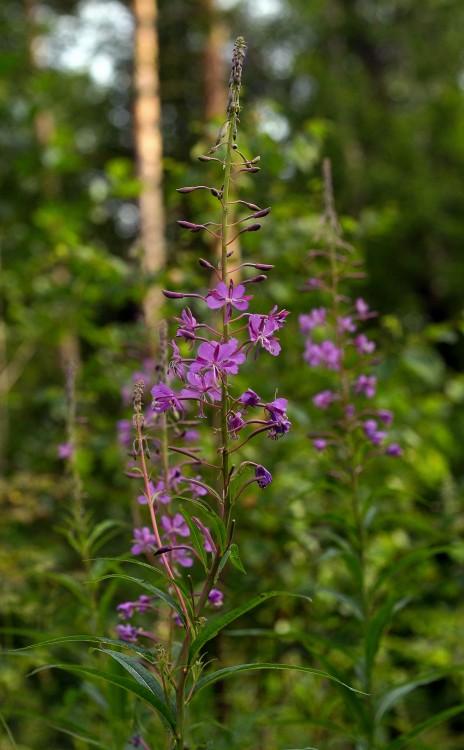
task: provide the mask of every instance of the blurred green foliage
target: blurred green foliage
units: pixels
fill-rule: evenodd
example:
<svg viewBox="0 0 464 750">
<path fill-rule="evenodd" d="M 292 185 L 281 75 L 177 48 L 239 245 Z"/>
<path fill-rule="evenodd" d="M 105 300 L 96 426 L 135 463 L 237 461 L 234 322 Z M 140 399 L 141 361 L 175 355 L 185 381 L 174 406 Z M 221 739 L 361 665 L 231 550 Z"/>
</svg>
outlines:
<svg viewBox="0 0 464 750">
<path fill-rule="evenodd" d="M 281 588 L 313 596 L 312 606 L 290 598 L 265 604 L 211 644 L 211 656 L 227 664 L 263 659 L 324 668 L 328 662 L 352 684 L 360 648 L 359 629 L 348 600 L 352 580 L 331 535 L 347 511 L 347 500 L 328 478 L 328 467 L 314 454 L 306 437 L 317 419 L 310 399 L 323 383 L 302 364 L 297 319 L 311 304 L 300 288 L 310 270 L 305 259 L 318 231 L 322 201 L 321 156 L 332 158 L 337 206 L 345 233 L 367 262 L 368 279 L 359 289 L 381 315 L 371 331 L 385 356 L 378 369 L 381 405 L 393 411 L 404 460 L 379 464 L 369 479 L 373 503 L 368 563 L 372 581 L 391 569 L 379 592 L 379 604 L 404 600 L 385 627 L 376 658 L 377 684 L 384 690 L 424 677 L 422 685 L 386 710 L 381 748 L 394 748 L 395 739 L 426 720 L 463 702 L 463 661 L 463 489 L 464 391 L 462 297 L 464 106 L 462 34 L 464 6 L 459 0 L 334 0 L 330 3 L 282 0 L 273 4 L 225 3 L 230 36 L 243 32 L 249 45 L 245 74 L 242 147 L 262 159 L 262 173 L 242 186 L 249 200 L 273 209 L 262 235 L 247 238 L 246 252 L 278 266 L 260 292 L 263 310 L 276 304 L 292 311 L 281 337 L 284 359 L 261 358 L 243 377 L 242 386 L 290 397 L 291 433 L 277 445 L 247 445 L 244 457 L 271 466 L 274 482 L 263 494 L 247 490 L 237 516 L 238 542 L 246 576 L 231 568 L 225 577 L 225 594 L 232 607 L 258 592 Z M 85 582 L 120 567 L 94 558 L 127 553 L 138 490 L 125 479 L 115 422 L 131 415 L 120 396 L 149 354 L 139 312 L 146 285 L 140 272 L 130 85 L 130 44 L 112 44 L 108 29 L 113 73 L 105 83 L 54 58 L 46 63 L 33 58 L 30 48 L 55 31 L 63 19 L 82 16 L 84 6 L 109 11 L 103 0 L 38 3 L 35 23 L 17 0 L 4 0 L 0 8 L 3 43 L 0 52 L 0 313 L 0 516 L 1 633 L 6 651 L 63 634 L 113 635 L 121 589 L 107 582 L 91 585 Z M 122 692 L 57 670 L 30 672 L 48 662 L 71 662 L 123 670 L 82 648 L 63 645 L 5 655 L 0 677 L 1 750 L 124 748 L 132 727 L 149 725 L 149 715 Z M 175 219 L 209 220 L 217 205 L 213 197 L 196 195 L 187 204 L 174 188 L 216 178 L 193 158 L 210 146 L 217 126 L 202 123 L 202 50 L 211 20 L 202 4 L 185 0 L 159 0 L 159 22 L 165 161 L 165 199 L 170 260 L 162 280 L 174 288 L 208 286 L 195 261 L 214 252 L 207 242 L 179 237 Z M 196 741 L 216 748 L 317 747 L 321 750 L 358 750 L 354 704 L 331 684 L 309 677 L 269 673 L 216 685 L 197 707 Z M 81 545 L 76 550 L 65 536 L 76 532 L 75 486 L 57 456 L 57 445 L 66 441 L 66 365 L 77 362 L 76 464 L 82 484 Z M 408 742 L 407 748 L 461 750 L 464 730 L 462 714 L 455 713 Z M 116 532 L 100 549 L 82 549 L 96 525 L 110 519 Z M 127 21 L 129 6 L 113 1 L 120 9 Z M 82 28 L 66 42 L 76 46 Z"/>
</svg>

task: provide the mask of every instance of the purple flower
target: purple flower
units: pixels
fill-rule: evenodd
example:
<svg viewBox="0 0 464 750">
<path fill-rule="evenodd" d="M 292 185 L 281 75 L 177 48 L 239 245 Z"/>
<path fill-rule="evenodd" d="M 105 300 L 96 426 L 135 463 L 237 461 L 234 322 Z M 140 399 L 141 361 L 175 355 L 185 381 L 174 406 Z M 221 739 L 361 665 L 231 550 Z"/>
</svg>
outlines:
<svg viewBox="0 0 464 750">
<path fill-rule="evenodd" d="M 393 414 L 391 411 L 387 410 L 378 410 L 377 414 L 380 420 L 387 426 L 391 426 L 393 422 Z"/>
<path fill-rule="evenodd" d="M 208 595 L 208 601 L 213 607 L 218 608 L 222 607 L 223 601 L 223 593 L 217 589 L 213 588 Z"/>
<path fill-rule="evenodd" d="M 241 284 L 234 288 L 233 280 L 230 280 L 228 288 L 224 281 L 220 281 L 215 289 L 210 291 L 206 297 L 206 304 L 211 309 L 218 309 L 227 304 L 227 320 L 231 316 L 232 306 L 240 311 L 246 310 L 249 306 L 248 300 L 252 299 L 252 295 L 244 295 L 245 291 L 245 286 Z"/>
<path fill-rule="evenodd" d="M 354 344 L 358 353 L 360 356 L 373 353 L 376 347 L 375 342 L 369 340 L 364 334 L 359 334 L 354 340 Z"/>
<path fill-rule="evenodd" d="M 128 619 L 132 617 L 134 612 L 134 606 L 133 602 L 123 602 L 116 607 L 117 612 L 118 612 L 120 617 L 124 619 Z"/>
<path fill-rule="evenodd" d="M 313 440 L 313 447 L 319 452 L 323 451 L 327 446 L 327 441 L 321 438 L 317 438 Z"/>
<path fill-rule="evenodd" d="M 283 398 L 278 398 L 272 402 L 265 404 L 264 408 L 268 415 L 268 423 L 271 427 L 267 435 L 272 439 L 276 439 L 289 431 L 291 424 L 288 419 L 285 411 L 288 403 L 287 399 Z"/>
<path fill-rule="evenodd" d="M 326 320 L 326 308 L 315 308 L 308 314 L 303 314 L 299 316 L 299 323 L 300 331 L 304 334 L 308 334 L 316 327 L 324 324 Z"/>
<path fill-rule="evenodd" d="M 193 499 L 203 496 L 208 494 L 208 490 L 204 487 L 196 483 L 189 481 L 189 488 Z M 196 475 L 195 478 L 196 480 L 201 481 L 202 478 L 201 475 Z"/>
<path fill-rule="evenodd" d="M 363 393 L 369 398 L 374 397 L 376 389 L 377 378 L 374 376 L 369 376 L 362 374 L 357 379 L 354 388 L 357 394 Z"/>
<path fill-rule="evenodd" d="M 199 347 L 196 360 L 191 366 L 190 371 L 198 371 L 204 369 L 213 371 L 215 377 L 222 373 L 231 374 L 238 374 L 238 366 L 245 361 L 245 354 L 238 351 L 238 340 L 232 337 L 227 343 L 209 342 L 203 342 Z"/>
<path fill-rule="evenodd" d="M 188 526 L 184 518 L 180 513 L 176 513 L 173 517 L 165 516 L 161 516 L 161 524 L 166 532 L 163 538 L 168 538 L 175 541 L 177 535 L 184 537 L 188 537 L 190 533 Z"/>
<path fill-rule="evenodd" d="M 180 325 L 175 336 L 179 337 L 183 337 L 187 341 L 191 341 L 195 339 L 195 332 L 199 325 L 193 315 L 190 309 L 188 307 L 182 311 L 181 315 L 181 319 L 177 318 L 174 318 Z"/>
<path fill-rule="evenodd" d="M 130 625 L 117 625 L 116 630 L 119 638 L 124 641 L 129 642 L 135 643 L 137 641 L 138 633 L 138 629 Z"/>
<path fill-rule="evenodd" d="M 153 402 L 152 407 L 155 413 L 161 413 L 167 411 L 172 408 L 176 409 L 185 415 L 185 411 L 176 393 L 169 388 L 165 384 L 161 383 L 155 386 L 151 389 L 151 393 L 154 399 Z"/>
<path fill-rule="evenodd" d="M 138 503 L 142 505 L 146 505 L 148 502 L 147 498 L 145 494 L 142 494 L 137 497 Z M 150 495 L 150 501 L 156 491 L 152 481 L 149 481 L 148 486 L 149 491 Z"/>
<path fill-rule="evenodd" d="M 73 452 L 73 445 L 68 442 L 67 443 L 59 444 L 57 447 L 57 452 L 58 458 L 63 459 L 68 459 L 72 456 Z"/>
<path fill-rule="evenodd" d="M 290 314 L 288 311 L 282 310 L 277 313 L 277 304 L 271 310 L 267 317 L 269 321 L 272 321 L 275 325 L 275 330 L 282 328 L 285 322 L 286 317 Z"/>
<path fill-rule="evenodd" d="M 314 404 L 317 408 L 323 409 L 327 409 L 333 401 L 338 400 L 338 394 L 332 391 L 328 390 L 324 390 L 314 396 L 312 400 Z"/>
<path fill-rule="evenodd" d="M 187 373 L 187 379 L 189 383 L 189 387 L 182 389 L 181 396 L 197 399 L 199 403 L 199 416 L 204 417 L 203 405 L 208 397 L 212 401 L 217 401 L 221 399 L 221 389 L 219 388 L 213 371 L 207 371 L 203 374 L 195 372 L 191 367 Z"/>
<path fill-rule="evenodd" d="M 156 538 L 147 526 L 140 529 L 134 529 L 134 544 L 131 548 L 132 554 L 139 555 L 145 552 L 149 553 L 153 551 L 152 549 L 156 542 Z"/>
<path fill-rule="evenodd" d="M 351 333 L 355 331 L 356 327 L 352 320 L 353 319 L 349 316 L 338 317 L 337 326 L 339 333 L 349 332 Z"/>
<path fill-rule="evenodd" d="M 178 548 L 173 548 L 171 553 L 173 561 L 176 562 L 184 568 L 188 568 L 193 566 L 193 560 L 190 555 L 189 551 L 182 547 Z"/>
<path fill-rule="evenodd" d="M 263 489 L 269 485 L 272 481 L 272 476 L 270 472 L 266 468 L 261 465 L 257 465 L 255 468 L 255 478 L 256 476 L 258 486 Z"/>
<path fill-rule="evenodd" d="M 185 380 L 185 364 L 180 352 L 179 348 L 175 342 L 176 341 L 172 341 L 171 344 L 173 351 L 173 356 L 169 364 L 169 370 L 178 376 L 181 380 Z"/>
<path fill-rule="evenodd" d="M 240 396 L 239 400 L 245 407 L 252 406 L 256 406 L 260 403 L 260 398 L 252 389 L 247 389 L 247 391 Z"/>
<path fill-rule="evenodd" d="M 315 366 L 322 365 L 328 368 L 336 371 L 340 369 L 340 363 L 342 354 L 340 348 L 335 345 L 332 341 L 326 340 L 318 344 L 314 343 L 309 338 L 306 343 L 304 358 L 311 366 Z"/>
<path fill-rule="evenodd" d="M 246 422 L 243 420 L 240 412 L 233 413 L 232 411 L 228 418 L 227 424 L 231 439 L 236 440 L 238 437 L 238 432 L 246 426 Z"/>
<path fill-rule="evenodd" d="M 388 445 L 385 451 L 386 454 L 392 457 L 399 457 L 403 455 L 403 450 L 401 446 L 398 444 L 395 443 Z"/>
<path fill-rule="evenodd" d="M 366 420 L 363 425 L 363 429 L 366 436 L 375 446 L 380 446 L 386 436 L 386 433 L 377 429 L 378 426 L 376 421 L 371 419 L 372 420 Z"/>
<path fill-rule="evenodd" d="M 280 353 L 281 347 L 278 341 L 272 338 L 272 336 L 278 328 L 275 321 L 268 317 L 257 314 L 249 315 L 249 321 L 248 328 L 251 342 L 261 346 L 267 350 L 271 355 L 276 356 Z"/>
<path fill-rule="evenodd" d="M 151 598 L 146 595 L 141 595 L 138 600 L 138 601 L 134 603 L 135 608 L 138 612 L 142 614 L 148 611 L 151 607 Z"/>
<path fill-rule="evenodd" d="M 363 320 L 367 319 L 369 316 L 369 305 L 361 298 L 357 298 L 355 302 L 355 309 L 360 319 Z"/>
</svg>

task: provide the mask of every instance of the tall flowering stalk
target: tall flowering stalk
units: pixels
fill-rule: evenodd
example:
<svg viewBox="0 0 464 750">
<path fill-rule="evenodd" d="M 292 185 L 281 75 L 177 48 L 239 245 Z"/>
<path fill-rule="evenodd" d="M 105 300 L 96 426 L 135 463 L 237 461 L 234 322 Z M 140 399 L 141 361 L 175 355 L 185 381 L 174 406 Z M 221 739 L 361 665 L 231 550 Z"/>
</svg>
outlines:
<svg viewBox="0 0 464 750">
<path fill-rule="evenodd" d="M 181 750 L 185 747 L 186 707 L 194 695 L 215 677 L 201 677 L 203 666 L 200 650 L 224 625 L 263 601 L 263 595 L 207 625 L 206 611 L 221 608 L 224 599 L 217 580 L 228 559 L 241 569 L 237 546 L 233 542 L 234 529 L 233 508 L 246 487 L 255 482 L 263 490 L 273 479 L 266 467 L 234 457 L 249 440 L 265 432 L 274 441 L 291 428 L 286 412 L 287 400 L 274 394 L 259 395 L 250 389 L 238 394 L 233 380 L 247 359 L 264 349 L 273 357 L 281 352 L 277 335 L 288 313 L 275 307 L 267 314 L 248 311 L 254 295 L 246 293 L 249 287 L 265 280 L 271 265 L 259 262 L 243 262 L 231 269 L 232 245 L 237 236 L 262 229 L 258 221 L 271 211 L 234 196 L 239 175 L 256 173 L 258 158 L 247 159 L 237 146 L 242 68 L 246 46 L 241 36 L 235 43 L 226 120 L 211 151 L 199 160 L 216 162 L 222 171 L 222 185 L 218 188 L 201 185 L 178 188 L 181 194 L 205 189 L 219 201 L 219 220 L 197 224 L 180 220 L 180 227 L 193 233 L 204 231 L 213 235 L 221 244 L 221 258 L 218 266 L 200 258 L 200 265 L 217 280 L 213 288 L 203 291 L 163 291 L 168 299 L 193 299 L 198 309 L 220 313 L 219 324 L 199 321 L 189 306 L 180 311 L 168 367 L 165 360 L 166 344 L 162 335 L 160 381 L 151 388 L 153 400 L 150 411 L 145 414 L 144 395 L 147 377 L 138 378 L 133 394 L 135 439 L 133 443 L 131 475 L 143 479 L 143 490 L 138 502 L 147 508 L 148 519 L 134 531 L 132 555 L 145 555 L 168 582 L 167 594 L 146 584 L 152 594 L 118 605 L 118 614 L 125 622 L 118 626 L 118 637 L 135 648 L 145 639 L 157 642 L 157 658 L 150 667 L 162 690 L 163 710 L 157 709 L 166 725 L 168 712 L 172 747 Z M 202 419 L 210 416 L 216 443 L 216 459 L 208 460 L 196 444 Z M 168 628 L 159 620 L 149 628 L 133 625 L 135 615 L 152 616 L 161 604 L 168 604 Z M 251 268 L 253 275 L 234 285 L 233 274 L 240 270 L 245 277 Z M 232 208 L 244 214 L 231 220 Z M 197 567 L 203 568 L 202 578 L 198 581 Z M 143 742 L 138 734 L 134 742 Z"/>
<path fill-rule="evenodd" d="M 336 493 L 341 507 L 323 517 L 331 545 L 335 545 L 341 559 L 345 562 L 350 582 L 349 590 L 340 592 L 340 600 L 350 607 L 356 621 L 357 643 L 354 670 L 366 698 L 350 695 L 349 701 L 350 721 L 356 723 L 356 749 L 371 750 L 380 746 L 380 724 L 383 714 L 379 687 L 375 682 L 375 660 L 384 630 L 388 627 L 394 612 L 405 605 L 391 596 L 384 598 L 379 594 L 380 585 L 369 557 L 370 536 L 369 531 L 375 509 L 374 498 L 379 489 L 372 487 L 371 468 L 380 455 L 398 457 L 403 453 L 400 445 L 389 438 L 389 429 L 393 422 L 393 414 L 376 403 L 377 378 L 373 367 L 378 363 L 375 343 L 365 332 L 365 327 L 376 315 L 362 297 L 350 295 L 350 290 L 356 280 L 365 277 L 360 262 L 355 259 L 353 249 L 344 241 L 334 206 L 330 165 L 327 160 L 323 165 L 325 209 L 322 226 L 322 246 L 311 251 L 309 257 L 314 273 L 306 282 L 305 289 L 318 299 L 313 307 L 299 318 L 300 331 L 305 337 L 304 360 L 317 378 L 325 375 L 326 387 L 312 396 L 312 417 L 318 428 L 310 433 L 313 449 L 326 459 L 330 476 L 340 491 Z"/>
</svg>

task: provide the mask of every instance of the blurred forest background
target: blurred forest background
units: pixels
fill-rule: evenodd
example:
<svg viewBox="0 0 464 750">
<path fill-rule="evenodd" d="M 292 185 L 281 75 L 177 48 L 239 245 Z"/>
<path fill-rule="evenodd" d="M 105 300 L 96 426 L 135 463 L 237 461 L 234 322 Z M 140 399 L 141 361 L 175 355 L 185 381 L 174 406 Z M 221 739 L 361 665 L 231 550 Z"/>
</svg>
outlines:
<svg viewBox="0 0 464 750">
<path fill-rule="evenodd" d="M 262 295 L 292 313 L 281 337 L 284 359 L 263 358 L 245 386 L 258 389 L 263 379 L 291 399 L 292 434 L 253 458 L 273 467 L 274 482 L 263 495 L 250 489 L 239 515 L 241 556 L 248 574 L 227 574 L 227 601 L 239 602 L 245 593 L 282 589 L 314 594 L 311 608 L 285 600 L 242 619 L 242 630 L 214 642 L 215 655 L 225 662 L 286 659 L 320 665 L 331 651 L 325 639 L 332 637 L 354 649 L 355 628 L 343 598 L 314 597 L 315 587 L 343 590 L 344 575 L 313 518 L 336 505 L 337 496 L 322 488 L 326 470 L 305 436 L 317 420 L 310 398 L 320 386 L 303 362 L 297 320 L 310 304 L 301 287 L 322 208 L 321 159 L 331 158 L 336 203 L 345 235 L 366 262 L 367 278 L 357 290 L 380 315 L 371 329 L 385 357 L 378 370 L 382 405 L 393 410 L 403 459 L 383 462 L 373 478 L 383 501 L 381 519 L 372 533 L 372 564 L 379 568 L 417 550 L 416 561 L 389 582 L 409 600 L 385 630 L 377 668 L 380 682 L 391 685 L 418 680 L 389 714 L 385 743 L 434 714 L 463 703 L 463 680 L 455 665 L 463 664 L 463 558 L 464 327 L 462 292 L 464 285 L 464 5 L 461 0 L 157 0 L 156 38 L 148 3 L 111 0 L 3 0 L 0 6 L 0 516 L 1 637 L 7 650 L 55 635 L 88 632 L 113 635 L 120 593 L 103 584 L 88 587 L 90 558 L 128 552 L 137 490 L 124 476 L 124 455 L 118 442 L 117 423 L 131 416 L 126 397 L 135 376 L 156 353 L 156 321 L 160 317 L 158 288 L 205 287 L 196 259 L 216 252 L 206 240 L 181 236 L 175 221 L 211 219 L 214 199 L 196 194 L 188 201 L 174 189 L 183 185 L 207 184 L 213 172 L 195 159 L 212 145 L 224 115 L 233 38 L 242 33 L 248 44 L 242 96 L 242 149 L 261 156 L 261 172 L 253 182 L 253 202 L 273 209 L 259 240 L 251 237 L 244 251 L 276 266 Z M 109 697 L 74 676 L 48 671 L 25 677 L 46 661 L 90 658 L 63 648 L 5 659 L 0 676 L 1 749 L 91 748 L 78 725 L 102 747 L 114 748 L 102 718 Z M 235 728 L 224 746 L 218 738 L 215 748 L 277 748 L 310 745 L 321 749 L 359 747 L 349 733 L 350 709 L 323 681 L 288 679 L 279 675 L 249 678 L 245 690 L 232 682 L 214 695 L 216 718 Z M 464 719 L 453 712 L 406 747 L 451 750 L 463 748 Z M 57 455 L 71 434 L 76 447 L 73 473 Z M 122 725 L 133 708 L 113 695 Z M 338 669 L 349 671 L 346 653 L 340 647 Z"/>
</svg>

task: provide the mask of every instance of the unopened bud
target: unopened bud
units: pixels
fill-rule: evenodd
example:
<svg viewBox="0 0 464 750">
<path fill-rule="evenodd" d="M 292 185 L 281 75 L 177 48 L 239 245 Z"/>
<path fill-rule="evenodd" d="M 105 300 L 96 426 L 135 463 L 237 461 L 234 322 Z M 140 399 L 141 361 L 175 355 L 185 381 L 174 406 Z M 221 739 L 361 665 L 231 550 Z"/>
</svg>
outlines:
<svg viewBox="0 0 464 750">
<path fill-rule="evenodd" d="M 244 232 L 252 232 L 260 230 L 262 225 L 258 223 L 255 223 L 242 230 Z"/>
<path fill-rule="evenodd" d="M 211 188 L 211 194 L 215 197 L 219 198 L 219 200 L 222 196 L 222 191 L 220 191 L 214 188 Z"/>
<path fill-rule="evenodd" d="M 258 283 L 267 279 L 267 276 L 263 274 L 262 274 L 248 280 L 248 283 Z"/>
<path fill-rule="evenodd" d="M 180 227 L 187 229 L 191 232 L 195 233 L 201 231 L 202 228 L 204 228 L 203 225 L 198 225 L 187 221 L 181 220 L 177 222 Z"/>
<path fill-rule="evenodd" d="M 213 265 L 208 261 L 204 259 L 200 258 L 199 259 L 199 264 L 204 268 L 211 270 L 215 270 Z"/>
<path fill-rule="evenodd" d="M 167 553 L 168 552 L 172 551 L 173 548 L 170 546 L 165 546 L 157 549 L 153 554 L 155 556 Z"/>
<path fill-rule="evenodd" d="M 275 267 L 274 266 L 269 264 L 265 264 L 258 263 L 254 264 L 254 266 L 256 269 L 264 271 L 271 270 Z"/>
<path fill-rule="evenodd" d="M 260 171 L 260 168 L 258 167 L 246 167 L 238 171 L 242 172 L 255 173 L 256 173 Z"/>
<path fill-rule="evenodd" d="M 177 192 L 182 193 L 189 193 L 195 191 L 196 188 L 192 186 L 186 186 L 188 187 L 184 187 L 176 189 Z"/>
<path fill-rule="evenodd" d="M 173 299 L 179 299 L 184 297 L 184 293 L 178 293 L 167 290 L 162 290 L 163 295 L 168 298 Z"/>
<path fill-rule="evenodd" d="M 271 211 L 271 207 L 269 207 L 264 209 L 263 209 L 253 214 L 253 218 L 259 218 L 267 216 L 270 212 Z"/>
</svg>

